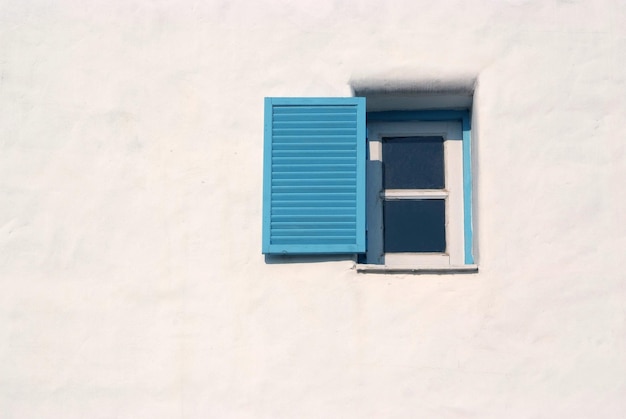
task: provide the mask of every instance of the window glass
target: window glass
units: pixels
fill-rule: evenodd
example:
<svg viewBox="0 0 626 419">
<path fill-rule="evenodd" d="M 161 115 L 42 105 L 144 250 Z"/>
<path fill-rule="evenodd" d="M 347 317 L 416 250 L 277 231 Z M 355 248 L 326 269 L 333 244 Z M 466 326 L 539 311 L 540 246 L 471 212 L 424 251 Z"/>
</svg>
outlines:
<svg viewBox="0 0 626 419">
<path fill-rule="evenodd" d="M 392 137 L 383 139 L 382 150 L 384 165 L 383 185 L 385 189 L 441 189 L 445 188 L 444 171 L 444 150 L 442 137 L 419 137 Z"/>
<path fill-rule="evenodd" d="M 445 221 L 445 199 L 431 199 L 429 200 L 387 200 L 383 202 L 384 232 L 384 252 L 446 252 Z"/>
</svg>

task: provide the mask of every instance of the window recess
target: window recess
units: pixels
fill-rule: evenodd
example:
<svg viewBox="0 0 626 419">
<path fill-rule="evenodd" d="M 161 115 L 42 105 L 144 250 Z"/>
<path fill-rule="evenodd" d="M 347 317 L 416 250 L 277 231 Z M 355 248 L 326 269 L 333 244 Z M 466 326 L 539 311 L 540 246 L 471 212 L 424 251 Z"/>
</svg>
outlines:
<svg viewBox="0 0 626 419">
<path fill-rule="evenodd" d="M 357 270 L 442 270 L 474 264 L 470 253 L 466 254 L 466 232 L 465 200 L 471 199 L 471 195 L 464 186 L 464 117 L 469 118 L 466 112 L 453 113 L 428 111 L 424 112 L 396 112 L 397 121 L 390 112 L 374 113 L 373 118 L 382 113 L 383 120 L 368 121 L 367 209 L 368 231 L 367 254 L 358 261 Z"/>
</svg>

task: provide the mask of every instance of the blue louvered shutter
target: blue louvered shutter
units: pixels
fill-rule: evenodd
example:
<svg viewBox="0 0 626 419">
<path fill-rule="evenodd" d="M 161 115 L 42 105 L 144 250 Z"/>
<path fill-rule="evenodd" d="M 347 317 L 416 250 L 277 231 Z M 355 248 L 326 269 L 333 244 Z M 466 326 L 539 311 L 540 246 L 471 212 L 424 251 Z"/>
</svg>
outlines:
<svg viewBox="0 0 626 419">
<path fill-rule="evenodd" d="M 309 254 L 360 253 L 365 252 L 365 162 L 366 155 L 365 98 L 265 98 L 263 244 L 263 254 Z"/>
</svg>

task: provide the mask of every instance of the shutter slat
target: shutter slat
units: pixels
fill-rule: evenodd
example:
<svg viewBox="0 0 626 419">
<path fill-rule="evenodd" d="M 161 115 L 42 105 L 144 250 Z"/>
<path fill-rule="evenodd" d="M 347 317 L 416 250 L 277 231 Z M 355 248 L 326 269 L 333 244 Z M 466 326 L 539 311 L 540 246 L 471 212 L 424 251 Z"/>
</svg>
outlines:
<svg viewBox="0 0 626 419">
<path fill-rule="evenodd" d="M 296 236 L 300 234 L 310 236 L 317 236 L 340 237 L 348 236 L 354 233 L 354 228 L 319 226 L 311 224 L 309 227 L 301 227 L 285 228 L 285 226 L 273 228 L 273 234 L 276 236 Z"/>
<path fill-rule="evenodd" d="M 322 172 L 308 171 L 290 172 L 284 171 L 286 172 L 279 172 L 271 173 L 274 179 L 286 180 L 311 179 L 309 180 L 318 179 L 334 179 L 338 180 L 343 179 L 351 179 L 353 182 L 353 176 L 352 172 L 342 172 L 336 171 Z"/>
<path fill-rule="evenodd" d="M 341 217 L 328 217 L 324 218 L 309 216 L 307 217 L 294 218 L 292 217 L 274 217 L 274 221 L 272 221 L 272 225 L 278 227 L 300 228 L 301 225 L 303 228 L 313 226 L 319 226 L 319 228 L 337 227 L 344 228 L 355 228 L 356 226 L 355 220 L 347 216 L 348 220 L 341 220 Z"/>
<path fill-rule="evenodd" d="M 273 190 L 276 191 L 273 193 L 319 193 L 356 193 L 356 188 L 352 185 L 313 185 L 307 184 L 307 192 L 303 192 L 303 189 L 301 185 L 274 186 Z"/>
<path fill-rule="evenodd" d="M 273 158 L 288 157 L 300 159 L 315 158 L 349 158 L 354 159 L 354 151 L 349 149 L 341 150 L 307 150 L 306 153 L 308 157 L 302 157 L 303 149 L 288 149 L 286 150 L 275 150 L 272 154 Z"/>
<path fill-rule="evenodd" d="M 280 237 L 275 239 L 275 244 L 290 244 L 295 245 L 300 244 L 304 241 L 306 241 L 307 245 L 314 244 L 324 245 L 337 244 L 352 244 L 354 241 L 353 235 L 351 236 L 329 237 L 303 236 L 297 237 Z M 319 251 L 313 253 L 346 253 L 344 252 L 335 252 Z"/>
<path fill-rule="evenodd" d="M 355 223 L 330 222 L 319 224 L 311 222 L 307 223 L 303 222 L 299 222 L 297 225 L 286 222 L 274 222 L 272 225 L 275 237 L 282 236 L 299 235 L 314 235 L 331 236 L 339 234 L 344 235 L 354 234 L 356 227 Z"/>
<path fill-rule="evenodd" d="M 325 206 L 309 207 L 301 206 L 295 207 L 286 207 L 276 207 L 272 209 L 272 217 L 289 216 L 310 216 L 314 217 L 319 215 L 323 219 L 324 216 L 331 215 L 345 215 L 354 216 L 354 207 L 337 207 L 333 206 L 323 207 Z"/>
<path fill-rule="evenodd" d="M 354 147 L 353 135 L 336 134 L 322 135 L 318 132 L 308 135 L 301 134 L 299 135 L 275 135 L 274 143 L 277 145 L 282 144 L 289 144 L 291 143 L 300 146 L 310 146 L 322 144 L 326 144 L 331 145 L 335 144 L 340 145 L 344 145 L 348 144 Z M 332 150 L 332 147 L 328 148 Z"/>
<path fill-rule="evenodd" d="M 297 165 L 276 165 L 272 173 L 278 174 L 287 173 L 291 174 L 306 173 L 316 174 L 316 170 L 333 170 L 336 174 L 345 173 L 353 173 L 356 165 L 344 164 L 338 165 L 330 164 L 326 165 L 322 164 L 312 165 Z"/>
<path fill-rule="evenodd" d="M 356 164 L 341 164 L 329 163 L 325 164 L 323 163 L 313 164 L 304 163 L 300 164 L 273 164 L 273 172 L 291 172 L 289 173 L 298 172 L 314 172 L 330 170 L 337 172 L 345 172 L 354 173 L 356 168 Z"/>
<path fill-rule="evenodd" d="M 308 215 L 275 215 L 271 218 L 273 219 L 272 223 L 290 222 L 297 223 L 320 222 L 324 223 L 339 222 L 344 222 L 351 223 L 356 221 L 356 217 L 349 215 L 344 216 L 331 214 L 310 214 Z"/>
<path fill-rule="evenodd" d="M 273 115 L 288 114 L 300 114 L 305 116 L 309 114 L 320 114 L 329 113 L 333 114 L 342 113 L 349 113 L 356 114 L 356 110 L 354 106 L 337 106 L 333 105 L 329 106 L 319 105 L 293 105 L 282 106 L 278 105 L 273 106 Z"/>
<path fill-rule="evenodd" d="M 361 98 L 336 98 L 326 99 L 304 98 L 267 98 L 266 103 L 265 130 L 264 215 L 263 253 L 346 253 L 365 252 L 365 101 Z"/>
<path fill-rule="evenodd" d="M 301 120 L 304 118 L 308 121 L 318 121 L 325 122 L 334 121 L 349 122 L 354 123 L 355 114 L 354 112 L 338 111 L 333 113 L 316 113 L 312 112 L 306 113 L 276 114 L 272 117 L 274 122 L 288 122 Z"/>
<path fill-rule="evenodd" d="M 296 200 L 285 200 L 273 199 L 274 205 L 275 208 L 288 207 L 325 207 L 329 208 L 336 207 L 347 207 L 356 208 L 354 201 L 349 199 L 347 200 L 308 200 L 304 199 Z"/>
<path fill-rule="evenodd" d="M 318 186 L 324 187 L 325 186 L 330 187 L 339 186 L 337 187 L 346 186 L 354 186 L 350 179 L 335 178 L 327 179 L 303 178 L 305 179 L 275 179 L 274 184 L 274 188 L 279 188 L 287 186 L 293 186 L 302 187 L 305 185 L 309 187 Z"/>
<path fill-rule="evenodd" d="M 283 131 L 281 130 L 296 129 L 334 129 L 346 129 L 355 130 L 356 128 L 354 122 L 348 121 L 325 121 L 295 120 L 290 121 L 274 121 L 274 129 L 276 133 Z"/>
<path fill-rule="evenodd" d="M 309 136 L 318 137 L 321 135 L 327 134 L 331 136 L 341 136 L 350 135 L 348 136 L 356 135 L 356 128 L 335 128 L 321 127 L 317 128 L 313 127 L 309 128 L 303 127 L 301 128 L 289 128 L 275 129 L 274 131 L 277 136 L 283 135 L 284 136 L 302 136 L 304 137 Z"/>
<path fill-rule="evenodd" d="M 356 193 L 337 191 L 332 192 L 311 190 L 306 190 L 299 188 L 296 193 L 293 190 L 284 192 L 272 192 L 272 198 L 278 201 L 283 200 L 301 199 L 306 200 L 312 199 L 316 201 L 325 200 L 341 201 L 350 200 L 354 200 L 356 197 Z"/>
<path fill-rule="evenodd" d="M 299 157 L 291 156 L 287 157 L 279 156 L 275 156 L 272 160 L 274 165 L 293 164 L 303 164 L 301 165 L 310 164 L 348 164 L 352 165 L 356 164 L 356 159 L 352 156 L 317 156 Z"/>
</svg>

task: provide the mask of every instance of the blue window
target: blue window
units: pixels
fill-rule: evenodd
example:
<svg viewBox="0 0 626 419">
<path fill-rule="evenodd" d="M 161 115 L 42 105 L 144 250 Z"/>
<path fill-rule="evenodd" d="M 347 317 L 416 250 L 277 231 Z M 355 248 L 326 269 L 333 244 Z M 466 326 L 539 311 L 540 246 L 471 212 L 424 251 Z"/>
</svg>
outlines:
<svg viewBox="0 0 626 419">
<path fill-rule="evenodd" d="M 421 266 L 456 266 L 473 264 L 472 241 L 470 132 L 469 113 L 465 111 L 398 111 L 365 113 L 365 98 L 265 98 L 263 237 L 263 254 L 361 254 L 359 260 L 367 264 Z"/>
</svg>

